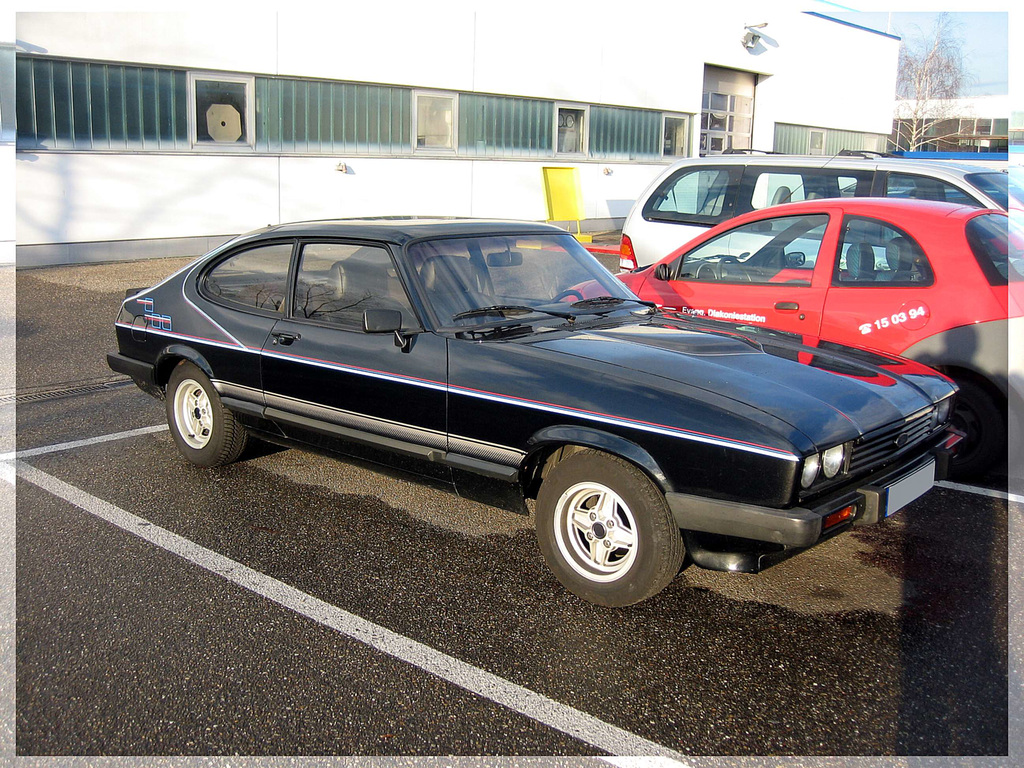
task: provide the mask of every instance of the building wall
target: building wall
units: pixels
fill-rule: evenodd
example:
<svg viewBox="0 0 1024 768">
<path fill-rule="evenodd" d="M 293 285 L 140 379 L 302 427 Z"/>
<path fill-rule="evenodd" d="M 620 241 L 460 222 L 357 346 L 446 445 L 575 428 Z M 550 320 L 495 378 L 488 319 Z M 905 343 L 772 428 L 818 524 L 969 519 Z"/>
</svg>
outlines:
<svg viewBox="0 0 1024 768">
<path fill-rule="evenodd" d="M 16 19 L 20 53 L 35 55 L 254 74 L 321 78 L 661 110 L 694 115 L 690 154 L 695 154 L 705 63 L 758 73 L 753 147 L 771 148 L 777 121 L 882 133 L 890 130 L 898 40 L 808 14 L 763 11 L 761 3 L 739 2 L 726 9 L 700 10 L 684 5 L 640 4 L 629 14 L 602 4 L 544 6 L 542 17 L 525 6 L 513 15 L 499 6 L 453 5 L 443 14 L 371 6 L 312 16 L 305 13 L 19 13 Z M 596 159 L 487 159 L 414 153 L 409 157 L 338 156 L 303 157 L 262 154 L 115 152 L 22 149 L 16 159 L 18 259 L 35 247 L 56 244 L 224 236 L 280 221 L 335 216 L 430 214 L 546 219 L 542 167 L 569 164 L 578 167 L 590 229 L 619 222 L 662 163 Z M 749 50 L 740 43 L 745 23 L 768 21 L 758 44 Z"/>
</svg>

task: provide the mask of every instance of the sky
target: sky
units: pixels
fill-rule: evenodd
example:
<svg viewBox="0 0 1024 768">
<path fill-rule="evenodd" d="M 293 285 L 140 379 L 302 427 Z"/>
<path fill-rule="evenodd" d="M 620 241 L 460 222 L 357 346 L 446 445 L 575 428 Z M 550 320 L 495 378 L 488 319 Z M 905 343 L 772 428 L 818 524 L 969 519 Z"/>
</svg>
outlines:
<svg viewBox="0 0 1024 768">
<path fill-rule="evenodd" d="M 958 37 L 963 42 L 964 62 L 970 81 L 964 96 L 1000 96 L 1010 94 L 1010 6 L 1016 4 L 985 0 L 980 5 L 984 11 L 965 11 L 966 3 L 946 0 L 924 0 L 918 3 L 911 0 L 892 0 L 885 4 L 868 0 L 851 0 L 836 2 L 818 1 L 813 3 L 813 10 L 860 26 L 887 32 L 905 39 L 917 37 L 930 37 L 938 12 L 945 11 L 953 18 Z"/>
<path fill-rule="evenodd" d="M 949 11 L 962 45 L 965 69 L 971 77 L 964 96 L 1006 95 L 1008 91 L 1008 17 L 1006 12 L 959 12 Z M 889 32 L 905 39 L 931 36 L 937 12 L 855 12 L 822 11 L 830 16 L 871 28 Z"/>
</svg>

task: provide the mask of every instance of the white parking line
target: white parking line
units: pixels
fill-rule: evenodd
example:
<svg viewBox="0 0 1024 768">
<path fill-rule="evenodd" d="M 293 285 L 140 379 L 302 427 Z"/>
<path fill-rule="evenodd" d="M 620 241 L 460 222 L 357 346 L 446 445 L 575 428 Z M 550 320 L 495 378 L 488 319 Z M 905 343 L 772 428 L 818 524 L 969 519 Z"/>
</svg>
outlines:
<svg viewBox="0 0 1024 768">
<path fill-rule="evenodd" d="M 169 430 L 166 424 L 142 428 L 64 443 L 38 448 L 0 454 L 0 462 L 8 462 L 18 459 L 25 458 L 84 447 Z"/>
<path fill-rule="evenodd" d="M 937 487 L 979 495 L 1017 503 L 1024 503 L 1024 496 L 982 487 L 962 484 L 946 481 L 939 481 L 934 484 Z"/>
<path fill-rule="evenodd" d="M 168 531 L 19 460 L 16 464 L 17 474 L 34 485 L 71 504 L 233 583 L 270 600 L 294 612 L 491 701 L 557 730 L 612 755 L 664 757 L 680 762 L 684 756 L 672 750 L 537 693 L 343 610 Z"/>
<path fill-rule="evenodd" d="M 22 451 L 0 454 L 0 480 L 14 484 L 16 475 L 62 499 L 143 539 L 284 607 L 384 653 L 611 754 L 664 758 L 655 765 L 685 765 L 681 754 L 504 679 L 354 615 L 174 534 L 31 466 L 21 459 L 167 431 L 167 425 L 157 425 Z M 940 487 L 1024 504 L 1024 496 L 973 486 L 943 481 L 935 484 Z M 613 758 L 604 758 L 608 762 L 620 766 L 634 763 Z"/>
</svg>

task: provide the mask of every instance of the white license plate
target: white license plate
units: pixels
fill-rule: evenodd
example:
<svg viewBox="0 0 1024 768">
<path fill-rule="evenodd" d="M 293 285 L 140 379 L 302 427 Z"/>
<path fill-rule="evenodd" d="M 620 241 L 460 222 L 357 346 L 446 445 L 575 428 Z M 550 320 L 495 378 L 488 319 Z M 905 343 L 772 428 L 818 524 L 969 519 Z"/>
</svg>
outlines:
<svg viewBox="0 0 1024 768">
<path fill-rule="evenodd" d="M 891 516 L 921 496 L 933 487 L 935 475 L 935 463 L 932 461 L 909 475 L 897 481 L 887 489 L 885 513 L 885 517 Z"/>
</svg>

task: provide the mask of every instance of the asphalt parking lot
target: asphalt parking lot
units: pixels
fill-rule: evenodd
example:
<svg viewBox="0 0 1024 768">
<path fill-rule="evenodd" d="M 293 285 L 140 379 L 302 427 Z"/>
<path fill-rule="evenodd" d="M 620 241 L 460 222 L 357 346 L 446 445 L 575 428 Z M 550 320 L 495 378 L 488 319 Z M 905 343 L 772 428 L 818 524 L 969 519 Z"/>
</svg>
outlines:
<svg viewBox="0 0 1024 768">
<path fill-rule="evenodd" d="M 362 462 L 339 462 L 296 451 L 258 447 L 237 464 L 210 471 L 189 465 L 174 451 L 160 404 L 107 370 L 104 355 L 114 347 L 112 320 L 126 288 L 151 284 L 185 262 L 164 260 L 17 272 L 17 455 L 4 458 L 16 471 L 16 755 L 664 755 L 700 766 L 704 755 L 1006 755 L 1008 751 L 1008 518 L 1021 510 L 1002 496 L 941 487 L 881 525 L 844 535 L 754 577 L 688 569 L 656 598 L 626 610 L 599 609 L 566 593 L 544 566 L 528 518 L 488 508 Z"/>
</svg>

